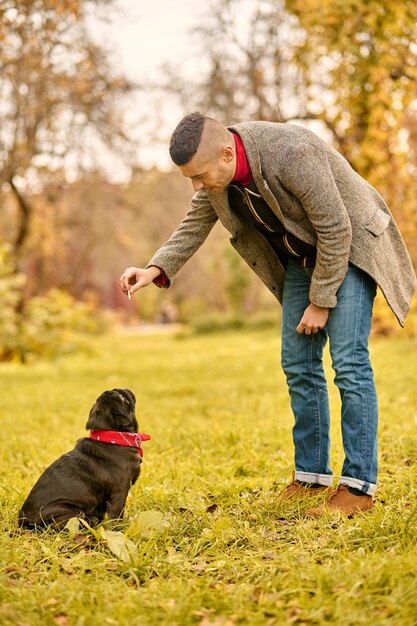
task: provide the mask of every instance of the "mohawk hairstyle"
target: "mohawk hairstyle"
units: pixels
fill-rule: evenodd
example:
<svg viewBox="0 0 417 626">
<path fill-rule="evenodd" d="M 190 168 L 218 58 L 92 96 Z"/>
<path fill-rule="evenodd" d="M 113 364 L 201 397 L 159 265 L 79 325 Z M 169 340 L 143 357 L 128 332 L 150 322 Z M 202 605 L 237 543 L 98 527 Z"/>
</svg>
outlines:
<svg viewBox="0 0 417 626">
<path fill-rule="evenodd" d="M 181 120 L 174 131 L 171 138 L 169 150 L 172 159 L 175 164 L 180 166 L 189 163 L 196 153 L 200 143 L 206 119 L 207 118 L 198 112 L 195 112 L 188 115 Z"/>
</svg>

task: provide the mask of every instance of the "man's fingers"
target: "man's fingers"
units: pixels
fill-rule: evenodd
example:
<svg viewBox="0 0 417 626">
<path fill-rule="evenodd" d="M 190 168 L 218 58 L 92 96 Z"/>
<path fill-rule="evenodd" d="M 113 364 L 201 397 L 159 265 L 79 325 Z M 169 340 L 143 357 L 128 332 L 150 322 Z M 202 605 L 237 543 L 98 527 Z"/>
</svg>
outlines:
<svg viewBox="0 0 417 626">
<path fill-rule="evenodd" d="M 149 285 L 153 278 L 154 274 L 150 269 L 146 269 L 134 267 L 131 267 L 126 269 L 120 278 L 119 283 L 122 290 L 126 295 L 130 296 L 138 290 Z"/>
<path fill-rule="evenodd" d="M 300 323 L 297 327 L 296 331 L 300 334 L 310 335 L 311 334 L 317 334 L 321 328 L 319 327 L 312 327 L 304 326 L 306 325 Z"/>
<path fill-rule="evenodd" d="M 145 287 L 150 284 L 150 282 L 149 278 L 144 275 L 139 274 L 138 276 L 132 277 L 133 281 L 133 284 L 129 284 L 128 290 L 129 290 L 131 294 L 135 293 L 135 292 L 144 287 Z"/>
<path fill-rule="evenodd" d="M 132 287 L 137 281 L 137 273 L 136 268 L 127 268 L 120 278 L 119 281 L 120 287 L 126 295 L 129 289 L 132 293 Z"/>
<path fill-rule="evenodd" d="M 125 271 L 120 278 L 119 281 L 120 286 L 122 290 L 126 293 L 129 287 L 128 285 L 129 277 L 127 274 L 127 272 Z"/>
<path fill-rule="evenodd" d="M 144 286 L 142 278 L 141 280 L 140 278 L 137 282 L 132 285 L 129 286 L 129 290 L 131 295 Z"/>
</svg>

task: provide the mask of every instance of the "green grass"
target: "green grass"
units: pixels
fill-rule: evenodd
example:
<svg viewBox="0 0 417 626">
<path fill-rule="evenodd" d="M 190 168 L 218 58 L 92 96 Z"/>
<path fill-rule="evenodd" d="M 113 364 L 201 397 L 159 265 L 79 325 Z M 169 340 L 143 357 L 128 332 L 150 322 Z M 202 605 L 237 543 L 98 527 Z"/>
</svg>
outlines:
<svg viewBox="0 0 417 626">
<path fill-rule="evenodd" d="M 180 338 L 169 336 L 112 336 L 93 341 L 91 355 L 78 355 L 53 363 L 37 363 L 26 367 L 7 363 L 0 366 L 2 443 L 0 450 L 1 486 L 0 624 L 13 626 L 188 625 L 205 626 L 315 624 L 408 626 L 417 624 L 416 473 L 417 449 L 417 341 L 379 339 L 371 344 L 380 404 L 380 484 L 373 513 L 337 521 L 305 519 L 299 505 L 280 506 L 276 496 L 291 476 L 293 452 L 291 438 L 292 419 L 284 378 L 279 366 L 279 333 L 268 330 Z M 144 511 L 159 511 L 167 526 L 132 537 L 137 549 L 128 562 L 115 557 L 105 540 L 87 529 L 80 533 L 18 532 L 16 520 L 19 507 L 42 470 L 82 436 L 89 408 L 102 390 L 118 386 L 131 386 L 138 398 L 137 413 L 142 431 L 151 433 L 152 441 L 145 443 L 142 475 L 128 497 L 124 530 Z M 337 391 L 330 383 L 332 410 L 332 463 L 336 477 L 343 461 L 338 414 L 340 409 Z"/>
</svg>

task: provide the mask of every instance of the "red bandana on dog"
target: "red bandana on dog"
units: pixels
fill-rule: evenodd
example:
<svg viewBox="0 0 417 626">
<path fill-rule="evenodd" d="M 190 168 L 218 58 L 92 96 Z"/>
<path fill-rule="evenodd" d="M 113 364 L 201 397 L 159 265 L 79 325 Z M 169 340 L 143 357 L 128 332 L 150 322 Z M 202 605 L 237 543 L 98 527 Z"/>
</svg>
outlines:
<svg viewBox="0 0 417 626">
<path fill-rule="evenodd" d="M 140 456 L 143 457 L 143 451 L 140 442 L 150 440 L 150 436 L 148 434 L 123 432 L 104 430 L 98 430 L 96 431 L 91 431 L 89 437 L 91 439 L 106 443 L 129 447 L 136 447 Z"/>
</svg>

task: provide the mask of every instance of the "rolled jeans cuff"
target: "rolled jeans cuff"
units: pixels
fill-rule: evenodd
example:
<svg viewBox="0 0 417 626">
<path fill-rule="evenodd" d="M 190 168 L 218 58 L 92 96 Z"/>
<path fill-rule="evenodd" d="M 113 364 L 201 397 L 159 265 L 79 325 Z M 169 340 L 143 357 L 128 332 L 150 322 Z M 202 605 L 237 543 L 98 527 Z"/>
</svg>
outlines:
<svg viewBox="0 0 417 626">
<path fill-rule="evenodd" d="M 333 476 L 328 474 L 309 473 L 309 472 L 296 471 L 295 476 L 296 480 L 313 484 L 316 483 L 325 486 L 331 486 L 333 480 Z"/>
<path fill-rule="evenodd" d="M 373 496 L 375 492 L 376 488 L 376 484 L 371 483 L 354 478 L 350 477 L 341 476 L 338 484 L 343 484 L 348 486 L 359 490 L 368 495 Z"/>
</svg>

